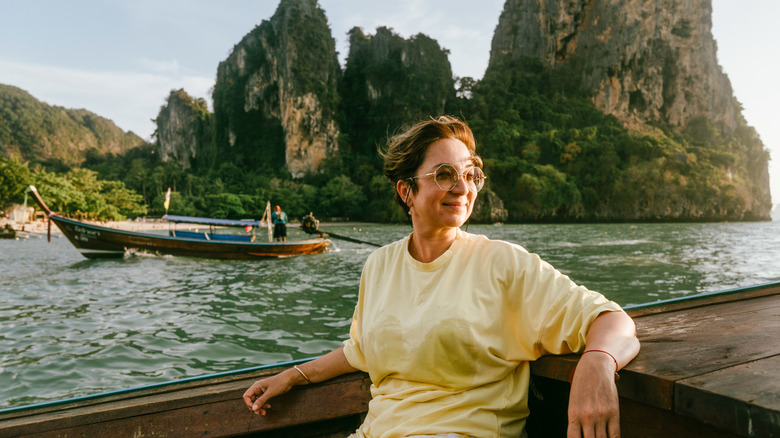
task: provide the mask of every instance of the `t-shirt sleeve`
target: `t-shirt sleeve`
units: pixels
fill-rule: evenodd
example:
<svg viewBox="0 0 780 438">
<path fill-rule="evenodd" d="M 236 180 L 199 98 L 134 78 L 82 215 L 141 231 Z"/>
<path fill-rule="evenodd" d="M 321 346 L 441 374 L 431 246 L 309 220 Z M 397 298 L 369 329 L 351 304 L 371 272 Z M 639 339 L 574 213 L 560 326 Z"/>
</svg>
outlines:
<svg viewBox="0 0 780 438">
<path fill-rule="evenodd" d="M 580 286 L 570 289 L 567 293 L 563 294 L 548 312 L 541 329 L 538 345 L 541 354 L 563 354 L 584 351 L 587 334 L 593 321 L 603 312 L 623 310 L 617 303 L 610 301 L 600 294 Z"/>
<path fill-rule="evenodd" d="M 364 299 L 366 275 L 366 267 L 364 267 L 360 282 L 358 301 L 354 311 L 348 339 L 343 342 L 343 351 L 348 362 L 352 367 L 362 371 L 368 372 L 366 360 L 361 347 L 362 333 L 362 326 L 361 322 Z"/>
<path fill-rule="evenodd" d="M 350 337 L 343 342 L 344 349 L 343 350 L 345 356 L 349 364 L 356 369 L 367 372 L 366 360 L 362 352 L 359 340 L 360 338 L 358 334 L 359 330 L 359 324 L 353 316 L 352 325 L 350 331 Z"/>
<path fill-rule="evenodd" d="M 514 252 L 517 264 L 513 273 L 514 295 L 522 301 L 515 303 L 520 312 L 518 329 L 524 334 L 520 338 L 534 341 L 532 356 L 536 357 L 546 354 L 563 354 L 581 351 L 584 347 L 588 329 L 598 315 L 606 311 L 623 311 L 619 305 L 607 299 L 603 295 L 576 284 L 570 278 L 542 260 L 538 256 L 522 250 Z"/>
</svg>

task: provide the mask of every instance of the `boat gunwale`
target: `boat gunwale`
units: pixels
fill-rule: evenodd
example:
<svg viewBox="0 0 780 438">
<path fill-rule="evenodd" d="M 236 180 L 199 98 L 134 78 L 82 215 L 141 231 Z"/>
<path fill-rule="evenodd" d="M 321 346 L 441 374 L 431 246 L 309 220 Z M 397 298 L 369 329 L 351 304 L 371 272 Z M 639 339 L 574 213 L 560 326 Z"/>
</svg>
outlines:
<svg viewBox="0 0 780 438">
<path fill-rule="evenodd" d="M 152 393 L 156 395 L 198 387 L 198 383 L 212 384 L 204 381 L 224 378 L 228 380 L 237 380 L 241 376 L 271 370 L 277 368 L 287 368 L 316 359 L 316 356 L 288 361 L 262 365 L 235 370 L 189 377 L 176 380 L 154 383 L 141 386 L 119 389 L 112 391 L 38 403 L 29 405 L 0 409 L 0 421 L 8 420 L 16 417 L 8 414 L 19 413 L 25 411 L 35 411 L 31 415 L 46 413 L 54 410 L 49 408 L 55 408 L 63 405 L 74 404 L 75 406 L 68 408 L 82 407 L 101 404 L 116 401 L 116 397 L 135 393 L 133 398 L 144 397 Z"/>
</svg>

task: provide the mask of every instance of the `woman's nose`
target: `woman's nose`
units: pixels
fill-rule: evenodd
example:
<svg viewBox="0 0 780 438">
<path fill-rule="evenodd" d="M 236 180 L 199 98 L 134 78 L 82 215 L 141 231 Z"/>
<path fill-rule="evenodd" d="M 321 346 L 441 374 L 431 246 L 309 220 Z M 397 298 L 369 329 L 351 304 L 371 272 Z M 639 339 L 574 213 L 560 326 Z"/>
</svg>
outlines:
<svg viewBox="0 0 780 438">
<path fill-rule="evenodd" d="M 466 181 L 466 176 L 464 175 L 458 175 L 457 181 L 455 185 L 450 191 L 459 194 L 468 193 L 470 190 Z"/>
</svg>

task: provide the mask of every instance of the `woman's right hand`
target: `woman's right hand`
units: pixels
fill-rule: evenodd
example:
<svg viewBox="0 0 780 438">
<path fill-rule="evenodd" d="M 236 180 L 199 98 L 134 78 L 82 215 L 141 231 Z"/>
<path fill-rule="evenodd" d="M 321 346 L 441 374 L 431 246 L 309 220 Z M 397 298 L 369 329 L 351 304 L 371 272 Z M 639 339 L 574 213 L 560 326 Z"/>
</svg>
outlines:
<svg viewBox="0 0 780 438">
<path fill-rule="evenodd" d="M 274 397 L 286 393 L 294 386 L 296 377 L 300 375 L 292 368 L 271 377 L 257 381 L 243 394 L 243 399 L 247 407 L 256 414 L 267 415 L 267 410 L 272 406 L 267 402 Z M 293 373 L 289 373 L 292 369 Z"/>
<path fill-rule="evenodd" d="M 310 362 L 300 365 L 303 370 L 292 367 L 276 375 L 257 381 L 244 393 L 243 398 L 246 405 L 251 411 L 265 416 L 271 406 L 267 402 L 274 397 L 286 393 L 295 385 L 321 382 L 343 374 L 358 371 L 347 362 L 342 346 L 329 353 Z"/>
</svg>

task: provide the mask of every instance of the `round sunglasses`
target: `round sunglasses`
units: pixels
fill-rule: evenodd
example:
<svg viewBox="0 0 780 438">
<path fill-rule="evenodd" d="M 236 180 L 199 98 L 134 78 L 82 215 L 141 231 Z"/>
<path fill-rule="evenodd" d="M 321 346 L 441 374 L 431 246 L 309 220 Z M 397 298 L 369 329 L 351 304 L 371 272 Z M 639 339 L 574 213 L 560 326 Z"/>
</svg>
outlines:
<svg viewBox="0 0 780 438">
<path fill-rule="evenodd" d="M 433 172 L 419 176 L 410 177 L 409 180 L 419 179 L 425 177 L 432 176 L 437 186 L 444 191 L 450 191 L 454 189 L 458 183 L 459 179 L 462 177 L 469 191 L 476 192 L 480 191 L 484 185 L 486 177 L 480 168 L 476 167 L 470 167 L 461 174 L 452 164 L 441 164 Z"/>
</svg>

